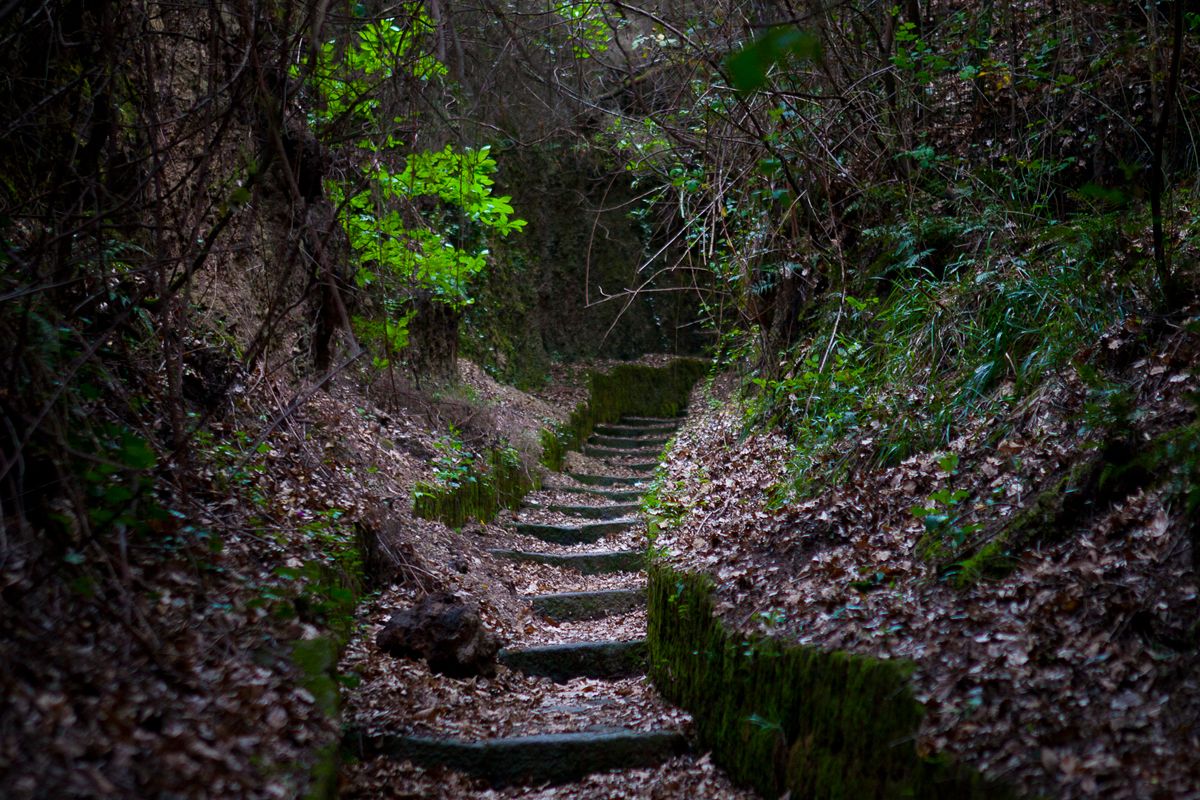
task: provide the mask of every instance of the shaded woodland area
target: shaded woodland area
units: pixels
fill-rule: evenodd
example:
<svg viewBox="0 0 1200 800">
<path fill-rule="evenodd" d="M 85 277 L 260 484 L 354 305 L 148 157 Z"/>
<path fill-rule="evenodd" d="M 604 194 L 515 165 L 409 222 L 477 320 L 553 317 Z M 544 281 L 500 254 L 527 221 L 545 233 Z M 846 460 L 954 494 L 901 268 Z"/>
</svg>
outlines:
<svg viewBox="0 0 1200 800">
<path fill-rule="evenodd" d="M 386 3 L 312 0 L 12 0 L 0 12 L 0 623 L 0 795 L 7 797 L 1087 797 L 1200 798 L 1200 306 L 1200 4 L 1188 1 L 431 0 Z M 513 759 L 503 780 L 411 742 L 574 734 L 585 727 L 644 735 L 611 764 L 589 751 L 543 781 Z M 599 637 L 615 675 L 536 673 L 521 653 Z M 470 654 L 412 639 L 420 608 L 470 622 Z M 621 607 L 563 612 L 559 595 L 603 595 Z"/>
</svg>

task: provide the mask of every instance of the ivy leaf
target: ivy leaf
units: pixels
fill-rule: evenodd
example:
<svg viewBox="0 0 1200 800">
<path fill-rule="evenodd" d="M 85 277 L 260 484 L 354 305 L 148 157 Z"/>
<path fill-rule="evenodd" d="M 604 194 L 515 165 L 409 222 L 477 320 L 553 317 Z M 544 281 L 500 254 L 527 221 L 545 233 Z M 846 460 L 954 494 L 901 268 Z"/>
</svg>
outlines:
<svg viewBox="0 0 1200 800">
<path fill-rule="evenodd" d="M 764 86 L 769 69 L 791 55 L 804 60 L 817 60 L 820 56 L 820 44 L 817 37 L 794 26 L 779 26 L 770 29 L 752 42 L 728 57 L 725 64 L 734 87 L 743 92 L 753 91 Z"/>
<path fill-rule="evenodd" d="M 123 440 L 121 451 L 121 461 L 127 466 L 135 470 L 147 470 L 153 468 L 157 462 L 156 456 L 147 442 L 139 437 L 130 435 Z"/>
</svg>

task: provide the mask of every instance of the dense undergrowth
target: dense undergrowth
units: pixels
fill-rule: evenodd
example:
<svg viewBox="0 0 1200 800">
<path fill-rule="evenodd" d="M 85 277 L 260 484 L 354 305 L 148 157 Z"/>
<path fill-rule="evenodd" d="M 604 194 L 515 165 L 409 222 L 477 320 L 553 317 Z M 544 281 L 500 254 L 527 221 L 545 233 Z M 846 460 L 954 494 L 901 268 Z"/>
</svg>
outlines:
<svg viewBox="0 0 1200 800">
<path fill-rule="evenodd" d="M 580 449 L 596 424 L 617 421 L 626 416 L 677 417 L 685 410 L 692 387 L 708 369 L 708 363 L 698 359 L 674 359 L 664 366 L 641 364 L 620 364 L 606 370 L 589 370 L 587 378 L 588 394 L 565 421 L 541 429 L 539 464 L 555 471 L 563 471 L 567 452 Z M 414 494 L 414 512 L 425 519 L 435 519 L 456 528 L 469 521 L 491 522 L 502 509 L 516 509 L 525 495 L 540 486 L 539 468 L 523 462 L 521 453 L 510 444 L 490 447 L 481 456 L 471 452 L 452 431 L 438 440 L 433 479 L 417 483 Z"/>
<path fill-rule="evenodd" d="M 1158 297 L 1143 208 L 1098 217 L 1032 221 L 997 231 L 938 219 L 938 236 L 955 227 L 952 262 L 939 264 L 908 219 L 871 230 L 849 254 L 873 267 L 813 301 L 805 333 L 782 354 L 734 353 L 735 369 L 679 441 L 647 502 L 658 551 L 674 569 L 712 575 L 718 589 L 710 609 L 727 629 L 708 662 L 689 662 L 686 649 L 666 644 L 660 680 L 696 713 L 724 764 L 754 781 L 776 769 L 776 785 L 838 791 L 840 768 L 813 762 L 803 778 L 787 773 L 777 752 L 747 756 L 755 719 L 781 715 L 775 695 L 746 694 L 748 668 L 724 664 L 735 643 L 764 635 L 785 651 L 792 643 L 916 663 L 911 685 L 926 715 L 918 739 L 921 754 L 951 754 L 1028 794 L 1140 796 L 1158 781 L 1179 791 L 1194 779 L 1194 765 L 1148 754 L 1189 751 L 1200 697 L 1187 672 L 1200 649 L 1196 591 L 1198 467 L 1196 358 L 1200 332 L 1195 306 L 1164 311 Z M 1180 237 L 1180 274 L 1196 275 L 1191 240 Z M 853 775 L 896 775 L 890 768 L 859 764 Z M 785 724 L 787 748 L 808 735 L 793 722 Z M 708 695 L 741 698 L 722 711 L 703 701 Z M 826 755 L 853 760 L 837 734 Z M 841 712 L 798 706 L 831 725 Z M 1172 713 L 1146 717 L 1151 695 Z M 836 685 L 854 671 L 842 665 L 824 680 Z M 936 780 L 915 796 L 939 796 Z M 668 604 L 658 612 L 670 620 L 682 613 Z"/>
<path fill-rule="evenodd" d="M 879 249 L 873 267 L 849 285 L 813 306 L 809 334 L 780 357 L 771 371 L 778 377 L 749 377 L 747 424 L 783 427 L 795 441 L 797 453 L 791 467 L 794 489 L 803 495 L 814 461 L 825 462 L 821 481 L 835 480 L 851 466 L 833 452 L 840 441 L 854 436 L 871 442 L 854 453 L 878 467 L 895 465 L 911 455 L 947 447 L 973 418 L 1001 417 L 1037 392 L 1047 379 L 1076 366 L 1097 398 L 1079 424 L 1091 429 L 1118 421 L 1105 418 L 1104 408 L 1119 405 L 1121 384 L 1105 373 L 1115 354 L 1098 351 L 1101 334 L 1128 319 L 1156 318 L 1152 272 L 1144 257 L 1146 243 L 1136 241 L 1146 222 L 1139 214 L 1112 214 L 1028 225 L 1022 230 L 997 236 L 986 224 L 939 219 L 939 234 L 956 231 L 950 245 L 959 253 L 950 264 L 931 263 L 932 248 L 922 246 L 919 223 L 909 220 L 870 230 L 862 256 Z"/>
</svg>

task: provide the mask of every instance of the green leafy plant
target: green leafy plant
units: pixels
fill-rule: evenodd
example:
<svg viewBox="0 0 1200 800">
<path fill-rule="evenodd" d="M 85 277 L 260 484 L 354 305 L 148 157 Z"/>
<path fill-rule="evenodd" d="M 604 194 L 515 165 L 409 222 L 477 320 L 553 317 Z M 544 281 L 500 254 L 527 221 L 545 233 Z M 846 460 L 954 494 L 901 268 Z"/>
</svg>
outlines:
<svg viewBox="0 0 1200 800">
<path fill-rule="evenodd" d="M 554 10 L 568 25 L 568 36 L 572 43 L 572 52 L 577 59 L 588 59 L 608 51 L 610 39 L 613 33 L 605 16 L 602 3 L 597 0 L 563 0 L 554 6 Z"/>
<path fill-rule="evenodd" d="M 419 2 L 403 2 L 395 9 L 403 15 L 363 24 L 348 46 L 342 46 L 335 38 L 323 42 L 317 50 L 316 57 L 311 63 L 307 60 L 291 67 L 292 78 L 307 77 L 309 90 L 316 96 L 309 115 L 310 124 L 319 129 L 352 117 L 359 122 L 376 123 L 376 112 L 381 104 L 375 92 L 379 84 L 396 79 L 400 73 L 423 80 L 446 74 L 447 68 L 433 56 L 421 48 L 422 42 L 435 34 L 435 25 Z"/>
<path fill-rule="evenodd" d="M 910 513 L 924 522 L 925 532 L 920 548 L 926 557 L 936 557 L 948 550 L 952 552 L 962 546 L 969 536 L 982 528 L 981 522 L 962 523 L 970 510 L 961 503 L 971 495 L 966 489 L 955 489 L 948 486 L 931 493 L 923 505 L 911 507 Z M 938 466 L 951 477 L 957 475 L 959 458 L 956 453 L 949 453 L 938 459 Z"/>
<path fill-rule="evenodd" d="M 434 484 L 443 488 L 456 489 L 467 483 L 474 482 L 476 478 L 472 471 L 474 456 L 465 446 L 457 429 L 451 424 L 448 433 L 435 440 L 433 445 L 437 453 L 431 460 L 434 471 Z"/>
<path fill-rule="evenodd" d="M 505 236 L 524 227 L 526 221 L 512 217 L 511 197 L 491 195 L 496 164 L 487 147 L 456 152 L 448 145 L 440 151 L 410 154 L 404 169 L 397 173 L 370 163 L 361 169 L 367 187 L 348 196 L 340 183 L 329 186 L 330 197 L 343 208 L 342 221 L 357 265 L 356 282 L 361 287 L 379 284 L 401 297 L 427 291 L 438 301 L 458 308 L 471 302 L 468 282 L 486 267 L 486 234 Z M 410 209 L 425 198 L 440 201 L 422 218 L 414 218 Z M 403 327 L 398 319 L 392 320 L 397 329 Z"/>
<path fill-rule="evenodd" d="M 741 91 L 752 91 L 763 86 L 772 67 L 792 57 L 809 60 L 820 58 L 820 42 L 817 37 L 794 26 L 777 26 L 770 29 L 729 57 L 725 62 L 733 85 Z"/>
</svg>

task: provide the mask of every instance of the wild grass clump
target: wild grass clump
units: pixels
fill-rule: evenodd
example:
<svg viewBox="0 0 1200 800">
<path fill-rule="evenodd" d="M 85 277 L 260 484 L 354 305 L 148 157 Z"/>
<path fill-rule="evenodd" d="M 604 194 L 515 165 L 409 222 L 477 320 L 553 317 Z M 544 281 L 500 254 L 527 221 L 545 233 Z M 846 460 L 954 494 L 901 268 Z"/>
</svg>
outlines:
<svg viewBox="0 0 1200 800">
<path fill-rule="evenodd" d="M 778 377 L 751 377 L 748 423 L 778 425 L 791 434 L 797 448 L 791 471 L 797 487 L 833 479 L 851 466 L 850 439 L 865 444 L 876 467 L 894 464 L 913 454 L 946 446 L 969 416 L 994 413 L 1030 395 L 1048 377 L 1062 371 L 1075 355 L 1138 305 L 1146 271 L 1121 263 L 1123 218 L 1112 213 L 1007 235 L 1003 242 L 977 225 L 940 226 L 937 247 L 921 245 L 930 238 L 913 221 L 869 231 L 867 238 L 885 250 L 869 272 L 842 292 L 831 293 L 818 313 L 818 334 L 798 344 L 786 357 L 787 369 Z M 818 460 L 830 471 L 810 474 Z M 965 237 L 963 244 L 953 244 L 952 235 Z"/>
</svg>

